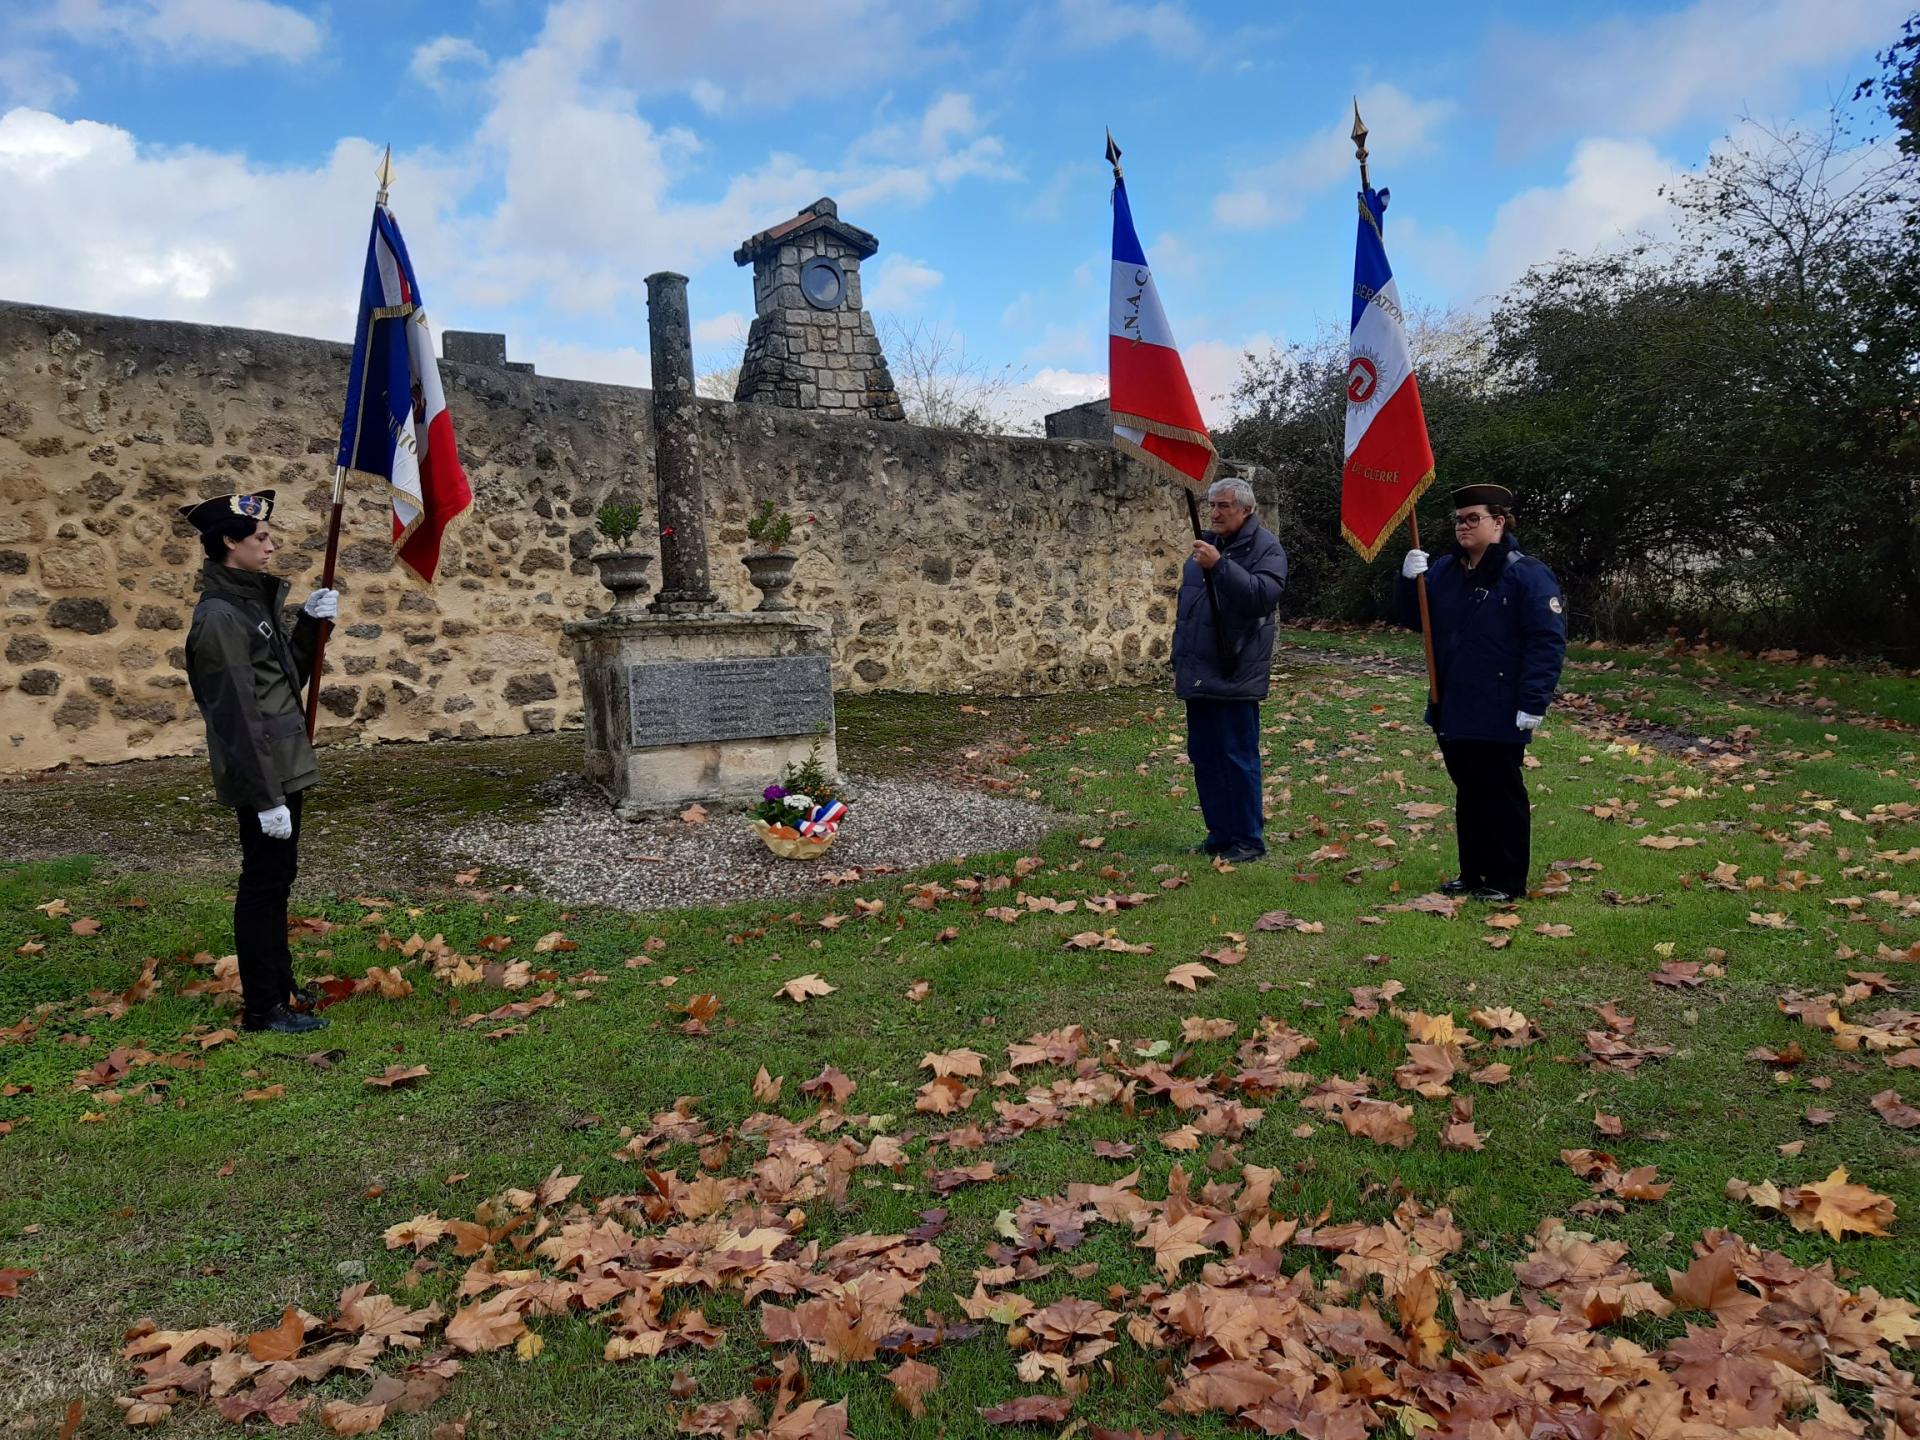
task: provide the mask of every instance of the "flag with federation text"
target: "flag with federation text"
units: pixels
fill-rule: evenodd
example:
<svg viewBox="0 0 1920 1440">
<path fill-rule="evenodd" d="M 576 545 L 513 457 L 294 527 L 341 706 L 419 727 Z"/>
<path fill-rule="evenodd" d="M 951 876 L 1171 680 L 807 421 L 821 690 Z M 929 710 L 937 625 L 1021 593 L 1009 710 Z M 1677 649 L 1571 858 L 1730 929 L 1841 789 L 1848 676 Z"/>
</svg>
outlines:
<svg viewBox="0 0 1920 1440">
<path fill-rule="evenodd" d="M 1372 560 L 1436 475 L 1398 291 L 1384 248 L 1383 221 L 1389 192 L 1366 187 L 1360 195 L 1346 396 L 1345 452 L 1341 504 L 1341 533 L 1365 560 Z"/>
</svg>

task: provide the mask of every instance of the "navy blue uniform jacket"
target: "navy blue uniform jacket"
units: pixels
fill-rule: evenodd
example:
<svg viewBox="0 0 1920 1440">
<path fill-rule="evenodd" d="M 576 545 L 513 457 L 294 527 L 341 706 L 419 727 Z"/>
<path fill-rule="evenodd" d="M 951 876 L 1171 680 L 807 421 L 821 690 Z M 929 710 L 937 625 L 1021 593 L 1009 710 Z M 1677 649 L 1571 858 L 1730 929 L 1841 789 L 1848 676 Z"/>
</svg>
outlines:
<svg viewBox="0 0 1920 1440">
<path fill-rule="evenodd" d="M 1209 532 L 1205 538 L 1222 551 L 1212 575 L 1232 665 L 1223 671 L 1202 569 L 1190 556 L 1184 564 L 1172 645 L 1176 693 L 1178 699 L 1264 699 L 1269 691 L 1275 628 L 1274 613 L 1287 579 L 1287 556 L 1278 539 L 1251 515 L 1227 542 L 1221 542 Z"/>
<path fill-rule="evenodd" d="M 1527 743 L 1532 733 L 1515 725 L 1516 711 L 1543 716 L 1552 702 L 1563 665 L 1566 642 L 1564 606 L 1556 579 L 1545 564 L 1522 553 L 1508 536 L 1498 548 L 1491 547 L 1471 572 L 1457 555 L 1447 554 L 1434 559 L 1426 576 L 1440 701 L 1427 707 L 1426 720 L 1440 739 Z M 1402 576 L 1395 590 L 1399 621 L 1409 628 L 1420 628 L 1415 583 Z"/>
</svg>

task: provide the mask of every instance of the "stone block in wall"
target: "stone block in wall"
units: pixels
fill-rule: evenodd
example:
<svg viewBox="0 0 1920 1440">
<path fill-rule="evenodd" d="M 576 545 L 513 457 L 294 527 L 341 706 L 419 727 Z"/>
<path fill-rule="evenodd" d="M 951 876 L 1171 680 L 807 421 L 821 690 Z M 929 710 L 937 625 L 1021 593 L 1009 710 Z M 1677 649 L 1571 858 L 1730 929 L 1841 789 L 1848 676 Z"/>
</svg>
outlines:
<svg viewBox="0 0 1920 1440">
<path fill-rule="evenodd" d="M 117 621 L 107 603 L 95 598 L 66 597 L 53 602 L 47 609 L 47 623 L 54 628 L 74 630 L 86 634 L 98 634 L 115 627 Z"/>
</svg>

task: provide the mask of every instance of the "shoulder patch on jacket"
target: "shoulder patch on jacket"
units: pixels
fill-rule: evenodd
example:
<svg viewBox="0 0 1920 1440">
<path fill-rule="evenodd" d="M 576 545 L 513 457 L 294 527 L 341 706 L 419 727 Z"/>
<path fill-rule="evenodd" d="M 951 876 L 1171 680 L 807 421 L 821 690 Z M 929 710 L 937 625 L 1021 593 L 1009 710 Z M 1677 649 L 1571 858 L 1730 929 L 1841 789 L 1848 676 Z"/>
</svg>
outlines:
<svg viewBox="0 0 1920 1440">
<path fill-rule="evenodd" d="M 1557 594 L 1548 598 L 1548 605 L 1551 611 L 1556 614 L 1562 613 L 1563 607 L 1561 599 Z"/>
</svg>

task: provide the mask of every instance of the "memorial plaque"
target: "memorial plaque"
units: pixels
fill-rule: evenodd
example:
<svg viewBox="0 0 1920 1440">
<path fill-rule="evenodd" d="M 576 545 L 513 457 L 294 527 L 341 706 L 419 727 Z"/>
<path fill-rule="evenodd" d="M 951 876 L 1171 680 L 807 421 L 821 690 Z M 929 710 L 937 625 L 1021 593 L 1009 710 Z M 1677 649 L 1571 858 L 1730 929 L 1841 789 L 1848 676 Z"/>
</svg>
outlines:
<svg viewBox="0 0 1920 1440">
<path fill-rule="evenodd" d="M 643 663 L 629 666 L 630 743 L 637 747 L 810 734 L 833 725 L 831 669 L 827 655 Z"/>
</svg>

